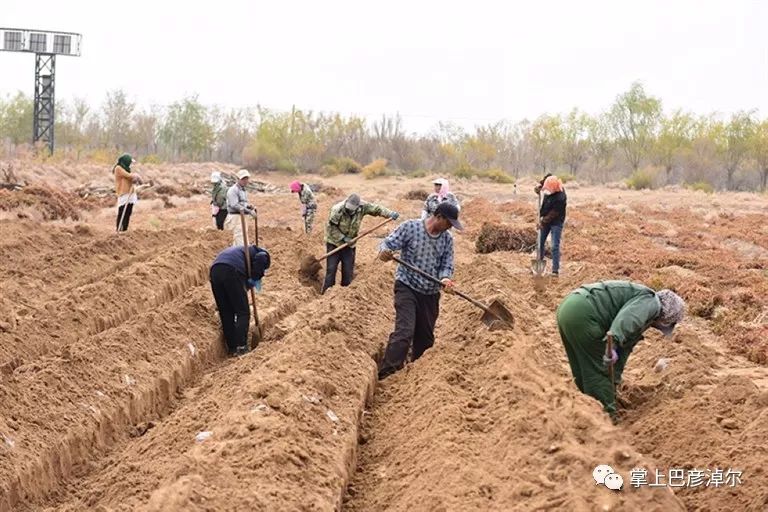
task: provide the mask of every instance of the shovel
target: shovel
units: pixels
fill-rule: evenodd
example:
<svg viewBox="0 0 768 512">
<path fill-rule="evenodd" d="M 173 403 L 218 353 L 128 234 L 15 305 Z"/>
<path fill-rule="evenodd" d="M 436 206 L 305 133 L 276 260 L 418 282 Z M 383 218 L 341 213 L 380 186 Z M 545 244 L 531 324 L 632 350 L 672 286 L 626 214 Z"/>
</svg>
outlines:
<svg viewBox="0 0 768 512">
<path fill-rule="evenodd" d="M 546 269 L 546 261 L 542 258 L 541 235 L 541 230 L 538 223 L 537 224 L 536 256 L 537 257 L 531 260 L 531 269 L 534 275 L 538 277 L 542 276 L 542 275 Z M 541 191 L 538 195 L 537 219 L 539 219 L 539 214 L 541 207 Z"/>
<path fill-rule="evenodd" d="M 333 250 L 327 253 L 318 259 L 311 255 L 307 256 L 301 261 L 300 272 L 303 276 L 310 278 L 314 278 L 321 268 L 320 262 L 355 243 L 363 237 L 369 234 L 393 220 L 392 218 L 387 218 L 386 220 L 371 228 L 363 232 L 348 242 L 337 247 Z"/>
<path fill-rule="evenodd" d="M 484 311 L 481 320 L 490 330 L 511 329 L 514 325 L 514 318 L 511 312 L 498 300 L 494 300 L 489 307 L 458 290 L 453 290 L 453 293 L 466 300 Z M 397 257 L 393 256 L 392 259 L 412 271 L 437 284 L 442 284 L 440 280 L 418 268 L 406 263 Z"/>
<path fill-rule="evenodd" d="M 607 342 L 606 349 L 606 357 L 610 359 L 612 357 L 613 345 L 613 334 L 609 331 L 606 335 Z M 615 385 L 615 380 L 614 363 L 609 363 L 609 374 L 611 382 L 613 392 L 615 401 L 615 392 L 616 394 Z"/>
<path fill-rule="evenodd" d="M 255 292 L 252 288 L 250 291 L 254 316 L 255 328 L 251 336 L 251 350 L 254 350 L 262 339 L 263 335 L 261 326 L 259 320 L 255 296 Z M 242 225 L 245 256 L 247 270 L 249 278 L 251 275 L 251 264 L 248 240 L 248 233 L 246 225 L 245 216 L 241 210 L 240 215 Z"/>
</svg>

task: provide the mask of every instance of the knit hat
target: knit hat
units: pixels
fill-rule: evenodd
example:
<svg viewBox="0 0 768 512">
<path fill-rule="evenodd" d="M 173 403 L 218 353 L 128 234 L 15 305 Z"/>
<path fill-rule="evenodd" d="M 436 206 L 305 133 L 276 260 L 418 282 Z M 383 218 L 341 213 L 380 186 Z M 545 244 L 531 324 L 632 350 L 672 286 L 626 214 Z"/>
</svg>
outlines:
<svg viewBox="0 0 768 512">
<path fill-rule="evenodd" d="M 659 315 L 653 325 L 667 336 L 670 336 L 676 324 L 683 320 L 684 314 L 685 302 L 679 295 L 668 289 L 657 291 L 656 295 L 661 304 L 661 310 Z"/>
<path fill-rule="evenodd" d="M 300 192 L 301 188 L 301 183 L 298 181 L 294 181 L 290 183 L 290 189 L 292 193 Z"/>
</svg>

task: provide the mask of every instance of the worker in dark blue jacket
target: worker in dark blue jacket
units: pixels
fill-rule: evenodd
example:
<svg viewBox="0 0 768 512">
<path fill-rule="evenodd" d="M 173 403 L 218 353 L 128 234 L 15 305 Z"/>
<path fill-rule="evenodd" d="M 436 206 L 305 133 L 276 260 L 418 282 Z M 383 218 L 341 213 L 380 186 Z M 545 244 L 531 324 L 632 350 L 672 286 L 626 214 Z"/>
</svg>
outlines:
<svg viewBox="0 0 768 512">
<path fill-rule="evenodd" d="M 211 285 L 220 318 L 228 352 L 231 355 L 240 355 L 248 352 L 248 333 L 250 318 L 250 310 L 246 290 L 254 289 L 260 293 L 262 279 L 270 264 L 270 256 L 267 251 L 254 245 L 248 247 L 251 264 L 251 275 L 248 274 L 243 246 L 235 246 L 225 249 L 218 254 L 210 269 L 210 277 Z"/>
</svg>

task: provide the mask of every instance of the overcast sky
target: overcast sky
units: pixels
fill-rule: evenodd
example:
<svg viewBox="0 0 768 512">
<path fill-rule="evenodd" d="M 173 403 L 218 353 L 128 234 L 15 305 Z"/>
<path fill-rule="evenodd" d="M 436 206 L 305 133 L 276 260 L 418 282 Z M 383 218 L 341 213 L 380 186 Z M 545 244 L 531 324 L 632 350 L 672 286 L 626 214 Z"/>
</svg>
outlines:
<svg viewBox="0 0 768 512">
<path fill-rule="evenodd" d="M 758 108 L 762 116 L 768 115 L 768 0 L 505 1 L 318 1 L 124 1 L 0 0 L 0 27 L 71 31 L 83 34 L 82 57 L 58 57 L 56 99 L 84 96 L 91 104 L 101 104 L 106 91 L 121 88 L 139 105 L 166 104 L 196 92 L 203 103 L 235 107 L 259 104 L 277 109 L 301 108 L 371 116 L 400 113 L 408 130 L 424 131 L 443 119 L 469 128 L 501 119 L 517 120 L 579 107 L 591 113 L 602 111 L 636 79 L 643 82 L 648 92 L 661 98 L 667 110 L 680 107 L 702 113 Z M 34 91 L 34 56 L 0 51 L 0 94 Z"/>
</svg>

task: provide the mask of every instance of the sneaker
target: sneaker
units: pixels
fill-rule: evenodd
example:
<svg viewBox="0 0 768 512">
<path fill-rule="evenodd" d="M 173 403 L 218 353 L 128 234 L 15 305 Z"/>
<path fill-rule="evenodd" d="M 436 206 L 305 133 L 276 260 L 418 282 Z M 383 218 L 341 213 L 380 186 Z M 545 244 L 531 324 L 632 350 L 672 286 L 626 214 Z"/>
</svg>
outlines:
<svg viewBox="0 0 768 512">
<path fill-rule="evenodd" d="M 236 356 L 241 356 L 247 354 L 249 350 L 247 346 L 237 346 L 233 355 Z"/>
</svg>

